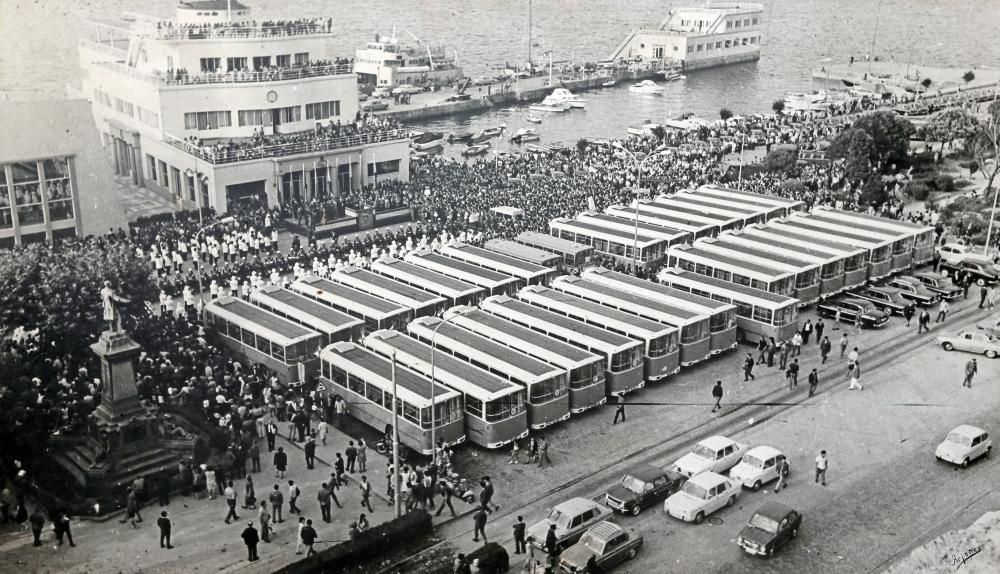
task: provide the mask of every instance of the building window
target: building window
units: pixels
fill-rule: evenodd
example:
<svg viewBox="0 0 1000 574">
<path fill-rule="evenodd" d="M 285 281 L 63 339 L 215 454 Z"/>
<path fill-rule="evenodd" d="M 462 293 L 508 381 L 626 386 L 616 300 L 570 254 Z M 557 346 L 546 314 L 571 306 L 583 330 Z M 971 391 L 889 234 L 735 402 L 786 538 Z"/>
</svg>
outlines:
<svg viewBox="0 0 1000 574">
<path fill-rule="evenodd" d="M 19 162 L 10 165 L 11 171 L 14 196 L 14 204 L 17 209 L 17 217 L 21 226 L 44 223 L 44 217 L 38 168 L 37 162 Z"/>
<path fill-rule="evenodd" d="M 750 43 L 751 45 L 756 44 L 756 37 L 750 37 Z"/>
<path fill-rule="evenodd" d="M 735 29 L 736 28 L 738 28 L 741 26 L 741 22 L 740 20 L 736 20 L 734 24 Z"/>
<path fill-rule="evenodd" d="M 229 72 L 240 71 L 247 69 L 247 57 L 228 57 L 227 60 L 227 69 Z"/>
<path fill-rule="evenodd" d="M 6 176 L 6 169 L 4 165 L 0 164 L 0 229 L 8 229 L 13 227 L 13 222 Z"/>
<path fill-rule="evenodd" d="M 744 46 L 748 44 L 748 38 L 742 38 L 741 43 L 741 45 L 745 45 Z"/>
<path fill-rule="evenodd" d="M 719 41 L 717 43 L 716 41 L 715 48 L 718 49 L 722 49 L 723 42 Z"/>
<path fill-rule="evenodd" d="M 309 63 L 309 52 L 302 52 L 294 54 L 294 61 L 295 65 L 305 65 Z"/>
<path fill-rule="evenodd" d="M 696 47 L 696 51 L 699 52 L 703 51 L 703 46 L 702 44 L 698 44 Z"/>
<path fill-rule="evenodd" d="M 200 67 L 202 72 L 208 72 L 213 73 L 219 71 L 221 68 L 221 58 L 215 57 L 217 58 L 200 58 Z"/>
<path fill-rule="evenodd" d="M 157 113 L 151 111 L 144 108 L 140 106 L 136 106 L 138 110 L 138 116 L 141 121 L 153 127 L 159 127 L 159 118 Z"/>
<path fill-rule="evenodd" d="M 156 159 L 147 153 L 146 157 L 147 165 L 148 177 L 154 181 L 158 181 L 157 172 Z"/>
<path fill-rule="evenodd" d="M 253 57 L 252 63 L 254 71 L 260 71 L 267 68 L 271 67 L 271 56 L 262 56 L 260 57 Z"/>
<path fill-rule="evenodd" d="M 724 46 L 726 48 L 730 48 L 732 44 L 731 41 L 732 40 L 726 40 Z"/>
<path fill-rule="evenodd" d="M 754 17 L 752 20 L 752 24 L 756 26 L 758 23 L 758 18 Z"/>
<path fill-rule="evenodd" d="M 191 130 L 195 129 L 200 131 L 205 130 L 211 130 L 231 126 L 231 115 L 229 110 L 216 111 L 185 113 L 185 129 Z"/>
<path fill-rule="evenodd" d="M 112 106 L 112 100 L 109 94 L 100 90 L 94 89 L 95 101 L 106 107 L 111 108 Z"/>
<path fill-rule="evenodd" d="M 167 171 L 167 166 L 164 161 L 157 160 L 158 168 L 158 173 L 159 177 L 156 181 L 165 188 L 169 188 L 168 176 Z"/>
<path fill-rule="evenodd" d="M 399 172 L 400 162 L 399 158 L 394 160 L 384 161 L 372 163 L 368 163 L 367 171 L 369 177 L 373 176 L 397 173 Z"/>
<path fill-rule="evenodd" d="M 743 24 L 744 27 L 748 27 L 750 24 L 750 19 L 744 19 Z"/>
<path fill-rule="evenodd" d="M 340 102 L 335 100 L 334 101 L 320 102 L 310 104 L 306 104 L 306 120 L 321 120 L 340 115 Z"/>
<path fill-rule="evenodd" d="M 271 114 L 270 110 L 240 110 L 238 113 L 238 118 L 239 126 L 271 125 Z"/>
<path fill-rule="evenodd" d="M 654 48 L 654 58 L 659 59 L 665 58 L 664 57 L 664 51 L 665 51 L 663 46 L 657 46 L 655 47 Z"/>
<path fill-rule="evenodd" d="M 279 121 L 282 123 L 288 123 L 301 121 L 301 106 L 292 106 L 290 107 L 277 108 L 279 116 Z"/>
<path fill-rule="evenodd" d="M 276 63 L 277 67 L 282 68 L 286 68 L 290 67 L 291 63 L 291 55 L 276 55 Z"/>
<path fill-rule="evenodd" d="M 52 158 L 44 160 L 43 167 L 46 180 L 46 193 L 48 201 L 49 217 L 51 221 L 60 221 L 74 218 L 72 182 L 70 176 L 68 158 Z"/>
</svg>

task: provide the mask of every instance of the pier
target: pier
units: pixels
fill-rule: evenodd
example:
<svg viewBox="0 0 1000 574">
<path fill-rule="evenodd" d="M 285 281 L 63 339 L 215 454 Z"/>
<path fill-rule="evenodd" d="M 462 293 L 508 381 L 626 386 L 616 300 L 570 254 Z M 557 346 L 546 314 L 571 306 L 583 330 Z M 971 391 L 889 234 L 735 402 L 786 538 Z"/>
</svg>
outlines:
<svg viewBox="0 0 1000 574">
<path fill-rule="evenodd" d="M 835 82 L 839 81 L 845 87 L 856 87 L 873 91 L 877 89 L 887 89 L 893 92 L 905 90 L 911 92 L 922 92 L 924 97 L 950 94 L 969 91 L 996 90 L 1000 87 L 1000 70 L 976 67 L 963 68 L 953 67 L 944 68 L 894 62 L 856 60 L 852 63 L 828 64 L 814 69 L 812 75 L 814 79 Z M 976 77 L 971 81 L 966 83 L 963 77 L 967 71 L 972 71 Z M 925 89 L 921 83 L 928 78 L 932 81 Z"/>
</svg>

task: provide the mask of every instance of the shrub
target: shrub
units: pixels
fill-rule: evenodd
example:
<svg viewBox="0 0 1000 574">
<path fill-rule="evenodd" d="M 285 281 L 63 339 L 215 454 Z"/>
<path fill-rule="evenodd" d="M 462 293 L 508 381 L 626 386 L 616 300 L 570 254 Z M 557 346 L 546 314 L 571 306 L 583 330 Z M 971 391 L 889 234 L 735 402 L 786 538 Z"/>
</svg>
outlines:
<svg viewBox="0 0 1000 574">
<path fill-rule="evenodd" d="M 953 177 L 948 175 L 942 175 L 940 174 L 935 177 L 936 189 L 943 192 L 951 192 L 955 190 L 955 181 Z"/>
<path fill-rule="evenodd" d="M 908 187 L 908 191 L 912 198 L 917 201 L 923 201 L 927 199 L 930 193 L 930 189 L 924 181 L 912 181 Z"/>
</svg>

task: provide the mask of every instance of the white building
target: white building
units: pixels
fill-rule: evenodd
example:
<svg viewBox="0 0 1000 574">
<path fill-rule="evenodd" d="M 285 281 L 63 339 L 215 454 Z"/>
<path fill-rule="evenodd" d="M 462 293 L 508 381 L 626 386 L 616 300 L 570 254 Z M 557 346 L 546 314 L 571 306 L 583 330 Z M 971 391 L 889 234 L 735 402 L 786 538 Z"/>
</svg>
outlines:
<svg viewBox="0 0 1000 574">
<path fill-rule="evenodd" d="M 79 42 L 84 94 L 92 100 L 92 110 L 118 174 L 131 176 L 134 183 L 171 196 L 183 207 L 211 206 L 220 212 L 249 197 L 266 198 L 268 204 L 331 196 L 372 183 L 377 178 L 408 178 L 408 141 L 401 131 L 344 128 L 359 116 L 357 80 L 351 62 L 329 52 L 335 36 L 332 19 L 254 20 L 248 7 L 234 0 L 182 1 L 174 21 L 130 13 L 123 24 L 97 24 L 97 39 Z"/>
<path fill-rule="evenodd" d="M 614 53 L 612 59 L 640 59 L 646 61 L 660 62 L 664 65 L 679 64 L 688 70 L 759 60 L 762 39 L 763 6 L 759 4 L 736 2 L 707 2 L 704 6 L 672 9 L 656 29 L 636 29 L 622 42 Z"/>
</svg>

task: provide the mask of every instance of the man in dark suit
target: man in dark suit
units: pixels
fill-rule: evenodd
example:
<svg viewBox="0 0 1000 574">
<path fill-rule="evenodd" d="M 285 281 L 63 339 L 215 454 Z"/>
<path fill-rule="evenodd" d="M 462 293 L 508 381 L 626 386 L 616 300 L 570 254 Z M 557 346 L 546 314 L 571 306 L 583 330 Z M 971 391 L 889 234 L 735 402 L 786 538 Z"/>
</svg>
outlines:
<svg viewBox="0 0 1000 574">
<path fill-rule="evenodd" d="M 518 516 L 516 521 L 513 526 L 513 533 L 515 544 L 515 554 L 520 554 L 526 552 L 525 531 L 526 526 L 522 516 Z"/>
<path fill-rule="evenodd" d="M 252 521 L 249 521 L 247 526 L 242 533 L 241 536 L 248 549 L 248 561 L 254 561 L 258 560 L 257 547 L 259 540 L 258 532 L 254 527 Z"/>
<path fill-rule="evenodd" d="M 162 511 L 160 517 L 156 520 L 160 531 L 160 547 L 162 548 L 173 549 L 170 539 L 172 524 L 167 515 L 167 511 Z"/>
</svg>

